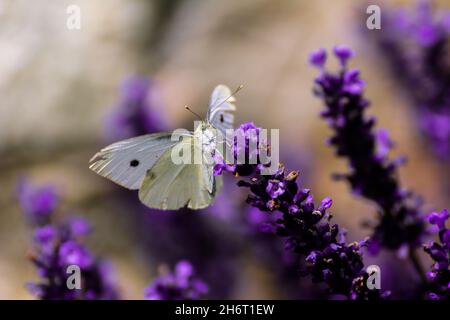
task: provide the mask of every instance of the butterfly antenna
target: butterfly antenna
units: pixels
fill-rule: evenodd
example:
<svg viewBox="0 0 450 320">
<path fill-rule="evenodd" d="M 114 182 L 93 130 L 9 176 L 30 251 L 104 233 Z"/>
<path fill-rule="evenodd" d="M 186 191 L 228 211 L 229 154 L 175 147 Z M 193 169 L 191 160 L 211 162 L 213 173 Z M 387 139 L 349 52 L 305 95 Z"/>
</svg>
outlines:
<svg viewBox="0 0 450 320">
<path fill-rule="evenodd" d="M 232 94 L 231 96 L 233 96 L 239 92 L 244 86 L 243 84 L 240 84 Z"/>
<path fill-rule="evenodd" d="M 240 84 L 229 96 L 222 101 L 213 107 L 218 107 L 229 100 L 230 98 L 234 96 L 244 87 L 243 84 Z"/>
<path fill-rule="evenodd" d="M 234 96 L 244 87 L 243 84 L 240 84 L 225 100 L 221 103 L 219 104 L 225 103 L 223 102 L 229 101 L 227 100 Z"/>
<path fill-rule="evenodd" d="M 188 107 L 190 106 L 185 105 L 185 109 L 192 113 L 194 115 L 198 117 L 200 119 L 198 120 L 203 120 L 201 116 L 200 116 L 195 112 Z"/>
</svg>

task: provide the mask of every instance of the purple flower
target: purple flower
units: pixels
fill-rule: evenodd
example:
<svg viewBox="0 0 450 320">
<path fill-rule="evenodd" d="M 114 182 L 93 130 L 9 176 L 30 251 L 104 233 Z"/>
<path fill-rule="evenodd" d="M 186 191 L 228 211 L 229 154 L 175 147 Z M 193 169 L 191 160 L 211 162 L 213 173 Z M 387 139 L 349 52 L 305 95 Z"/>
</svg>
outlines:
<svg viewBox="0 0 450 320">
<path fill-rule="evenodd" d="M 316 66 L 321 68 L 325 64 L 327 55 L 326 52 L 326 50 L 322 48 L 321 48 L 311 52 L 309 59 L 310 63 Z"/>
<path fill-rule="evenodd" d="M 111 141 L 123 139 L 164 130 L 165 126 L 163 119 L 156 112 L 156 108 L 161 106 L 155 106 L 154 88 L 155 84 L 145 77 L 133 76 L 124 80 L 122 87 L 120 99 L 118 103 L 108 117 L 106 122 L 105 133 L 106 139 Z"/>
<path fill-rule="evenodd" d="M 347 46 L 343 45 L 338 45 L 333 48 L 333 51 L 336 56 L 339 59 L 342 66 L 345 66 L 347 62 L 350 58 L 354 56 L 354 54 L 352 50 Z"/>
<path fill-rule="evenodd" d="M 75 218 L 71 218 L 68 222 L 68 224 L 70 231 L 71 235 L 76 238 L 79 237 L 87 236 L 91 231 L 91 226 L 89 222 L 84 218 L 80 217 L 73 217 Z"/>
<path fill-rule="evenodd" d="M 428 215 L 430 223 L 437 225 L 439 228 L 439 242 L 432 241 L 432 242 L 424 246 L 424 249 L 429 255 L 434 262 L 431 268 L 431 271 L 426 274 L 431 282 L 428 294 L 428 298 L 432 300 L 446 300 L 450 299 L 450 268 L 449 270 L 450 262 L 450 230 L 445 227 L 445 221 L 449 218 L 449 214 L 447 210 L 443 210 L 442 212 L 434 212 Z"/>
<path fill-rule="evenodd" d="M 375 118 L 366 116 L 365 111 L 370 103 L 362 96 L 364 84 L 357 70 L 347 71 L 342 63 L 341 69 L 335 73 L 328 72 L 323 70 L 316 78 L 314 92 L 323 102 L 325 107 L 321 114 L 334 131 L 333 136 L 329 139 L 329 143 L 336 148 L 337 155 L 348 158 L 351 170 L 347 173 L 339 175 L 338 178 L 347 180 L 350 184 L 354 193 L 375 202 L 380 209 L 379 221 L 373 230 L 372 241 L 386 248 L 397 250 L 403 246 L 416 247 L 420 244 L 425 233 L 425 228 L 421 210 L 415 196 L 410 192 L 403 189 L 398 182 L 396 168 L 401 162 L 397 160 L 389 160 L 386 155 L 393 144 L 386 130 L 374 131 Z M 341 46 L 334 49 L 336 57 L 340 60 L 351 58 L 350 49 Z"/>
<path fill-rule="evenodd" d="M 440 212 L 433 212 L 428 215 L 428 220 L 431 224 L 436 225 L 438 226 L 440 230 L 445 228 L 445 223 L 446 221 L 449 217 L 449 213 L 447 209 L 445 209 Z"/>
<path fill-rule="evenodd" d="M 196 277 L 193 267 L 190 262 L 184 260 L 177 263 L 173 272 L 166 270 L 145 289 L 144 294 L 145 298 L 151 300 L 192 300 L 199 299 L 205 295 L 208 291 L 208 286 L 203 281 Z"/>
<path fill-rule="evenodd" d="M 247 163 L 252 161 L 254 162 L 258 162 L 258 151 L 260 147 L 260 144 L 264 143 L 260 137 L 260 128 L 255 126 L 254 122 L 246 122 L 236 129 L 234 135 L 234 142 L 230 150 L 232 155 L 234 155 L 234 163 L 227 163 L 223 158 L 217 157 L 215 159 L 215 165 L 213 169 L 214 176 L 221 175 L 223 171 L 232 173 L 236 175 L 245 175 L 253 169 L 253 165 L 243 164 L 245 165 L 235 165 L 238 163 L 238 159 L 248 159 Z M 256 146 L 256 150 L 250 151 L 250 145 Z M 243 148 L 239 142 L 244 141 L 245 143 Z"/>
<path fill-rule="evenodd" d="M 450 11 L 445 9 L 433 10 L 432 1 L 420 1 L 416 8 L 400 11 L 386 9 L 383 15 L 383 32 L 370 33 L 366 35 L 374 38 L 382 54 L 386 57 L 393 75 L 396 77 L 398 83 L 404 90 L 414 106 L 417 125 L 429 141 L 432 149 L 437 156 L 447 160 L 450 156 L 450 65 L 448 57 L 448 48 L 450 44 L 450 35 L 449 22 Z"/>
<path fill-rule="evenodd" d="M 243 123 L 240 127 L 239 127 L 241 131 L 245 133 L 251 130 L 254 130 L 259 133 L 261 129 L 254 124 L 255 123 L 251 121 Z"/>
<path fill-rule="evenodd" d="M 20 205 L 28 220 L 32 223 L 44 224 L 48 221 L 49 217 L 56 209 L 58 205 L 59 199 L 56 192 L 56 188 L 54 186 L 48 185 L 36 187 L 31 184 L 25 179 L 21 179 L 18 183 L 17 191 Z"/>
<path fill-rule="evenodd" d="M 297 182 L 298 170 L 287 173 L 281 164 L 278 170 L 272 175 L 260 175 L 260 164 L 237 164 L 233 173 L 239 173 L 239 177 L 248 177 L 248 179 L 238 181 L 238 185 L 248 189 L 250 193 L 247 198 L 247 203 L 261 211 L 273 216 L 276 211 L 282 214 L 275 222 L 263 224 L 265 231 L 270 231 L 285 239 L 285 249 L 305 257 L 307 264 L 301 274 L 310 274 L 314 282 L 323 282 L 327 284 L 330 293 L 343 295 L 350 299 L 376 299 L 381 298 L 380 292 L 376 290 L 368 290 L 364 282 L 355 280 L 366 277 L 362 256 L 361 248 L 366 242 L 346 244 L 337 224 L 331 224 L 331 215 L 326 211 L 332 204 L 331 198 L 325 198 L 317 209 L 314 203 L 309 189 L 300 189 Z M 239 128 L 247 128 L 246 123 Z"/>
<path fill-rule="evenodd" d="M 188 261 L 184 260 L 183 260 L 179 262 L 178 262 L 175 267 L 175 273 L 179 279 L 183 279 L 184 280 L 188 279 L 192 276 L 194 272 L 193 267 Z"/>
<path fill-rule="evenodd" d="M 411 21 L 411 28 L 412 34 L 415 38 L 418 44 L 425 47 L 431 46 L 439 40 L 440 33 L 444 31 L 440 28 L 442 27 L 438 25 L 433 20 L 433 9 L 430 1 L 420 1 L 417 7 L 417 14 L 415 20 Z"/>
<path fill-rule="evenodd" d="M 47 225 L 36 229 L 34 235 L 34 239 L 38 244 L 43 245 L 47 245 L 51 243 L 56 239 L 57 235 L 57 230 L 51 225 Z"/>
<path fill-rule="evenodd" d="M 343 91 L 349 94 L 354 95 L 358 95 L 362 94 L 365 84 L 365 83 L 360 77 L 359 70 L 354 69 L 348 71 L 344 73 L 343 82 L 343 88 L 342 86 Z"/>
<path fill-rule="evenodd" d="M 376 142 L 376 147 L 377 145 L 376 153 L 376 157 L 381 160 L 382 160 L 387 157 L 389 151 L 393 148 L 394 144 L 392 140 L 390 139 L 388 130 L 383 128 L 380 129 L 375 132 Z"/>
<path fill-rule="evenodd" d="M 323 199 L 319 208 L 319 211 L 325 211 L 325 210 L 330 208 L 331 207 L 333 202 L 331 198 L 328 197 Z"/>
<path fill-rule="evenodd" d="M 57 200 L 43 201 L 35 199 L 57 199 L 53 187 L 48 186 L 40 187 L 32 187 L 28 184 L 22 183 L 18 189 L 19 197 L 25 214 L 36 227 L 34 233 L 32 251 L 30 258 L 36 268 L 40 278 L 39 282 L 28 283 L 27 286 L 31 294 L 40 299 L 116 299 L 118 294 L 111 276 L 111 269 L 106 267 L 106 263 L 94 257 L 87 248 L 80 241 L 79 237 L 86 236 L 90 228 L 88 223 L 85 219 L 76 217 L 69 219 L 62 219 L 59 224 L 52 221 Z M 66 282 L 69 275 L 66 270 L 69 265 L 76 265 L 81 268 L 82 284 L 82 290 L 72 290 L 67 287 Z"/>
<path fill-rule="evenodd" d="M 274 180 L 269 180 L 268 184 L 266 188 L 266 192 L 274 199 L 277 198 L 282 195 L 285 191 L 285 185 L 283 182 L 273 179 Z"/>
<path fill-rule="evenodd" d="M 421 113 L 422 116 L 419 122 L 421 128 L 426 134 L 432 142 L 433 149 L 438 156 L 445 159 L 450 155 L 450 107 L 448 111 L 437 112 L 425 110 Z"/>
<path fill-rule="evenodd" d="M 62 266 L 75 265 L 79 266 L 81 269 L 90 267 L 93 263 L 93 258 L 90 252 L 84 246 L 77 242 L 73 240 L 69 240 L 63 243 L 62 243 L 59 249 L 59 259 Z"/>
<path fill-rule="evenodd" d="M 207 283 L 215 283 L 208 293 L 208 298 L 217 299 L 224 299 L 231 295 L 236 279 L 237 244 L 229 239 L 230 233 L 226 232 L 218 232 L 217 228 L 221 228 L 225 223 L 232 223 L 228 220 L 240 218 L 244 221 L 244 216 L 239 216 L 242 203 L 233 204 L 230 196 L 235 190 L 230 190 L 227 197 L 221 192 L 214 204 L 202 212 L 184 209 L 171 212 L 149 209 L 135 212 L 137 220 L 137 233 L 142 235 L 141 241 L 149 256 L 149 263 L 154 263 L 156 257 L 161 261 L 166 261 L 171 264 L 178 260 L 181 252 L 180 250 L 174 250 L 173 243 L 183 243 L 183 252 L 189 252 L 189 262 L 196 267 L 195 272 L 201 275 L 202 280 Z M 239 228 L 243 228 L 245 224 L 238 224 Z M 223 188 L 227 188 L 226 182 Z"/>
</svg>

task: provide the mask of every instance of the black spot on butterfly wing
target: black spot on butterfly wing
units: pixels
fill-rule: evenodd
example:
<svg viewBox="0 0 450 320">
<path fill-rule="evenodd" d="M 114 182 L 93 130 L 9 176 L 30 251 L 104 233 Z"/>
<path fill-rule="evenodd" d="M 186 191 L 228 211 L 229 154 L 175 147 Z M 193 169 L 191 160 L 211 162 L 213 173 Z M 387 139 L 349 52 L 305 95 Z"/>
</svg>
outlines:
<svg viewBox="0 0 450 320">
<path fill-rule="evenodd" d="M 222 114 L 220 114 L 220 122 L 223 123 L 224 121 L 224 115 Z"/>
<path fill-rule="evenodd" d="M 140 162 L 136 159 L 134 159 L 130 161 L 130 166 L 132 167 L 136 167 L 138 166 Z"/>
</svg>

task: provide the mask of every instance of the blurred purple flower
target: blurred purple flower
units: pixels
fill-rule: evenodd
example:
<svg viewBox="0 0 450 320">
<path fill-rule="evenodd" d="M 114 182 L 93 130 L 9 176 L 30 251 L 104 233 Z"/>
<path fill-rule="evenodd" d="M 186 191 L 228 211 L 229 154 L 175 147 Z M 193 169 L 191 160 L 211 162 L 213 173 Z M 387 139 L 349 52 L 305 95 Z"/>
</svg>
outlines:
<svg viewBox="0 0 450 320">
<path fill-rule="evenodd" d="M 90 233 L 92 229 L 90 224 L 85 218 L 81 217 L 74 217 L 70 219 L 69 218 L 68 225 L 69 229 L 72 236 L 76 238 L 86 236 Z"/>
<path fill-rule="evenodd" d="M 39 244 L 43 246 L 51 244 L 56 239 L 57 235 L 57 231 L 54 227 L 50 225 L 47 225 L 42 227 L 36 228 L 34 235 L 34 241 Z"/>
<path fill-rule="evenodd" d="M 431 270 L 427 275 L 431 283 L 429 292 L 428 293 L 428 298 L 432 300 L 450 300 L 450 268 L 449 270 L 450 262 L 450 230 L 445 225 L 446 220 L 449 218 L 449 214 L 447 210 L 443 210 L 442 212 L 434 212 L 429 214 L 428 218 L 430 223 L 439 227 L 439 242 L 432 241 L 431 243 L 424 246 L 424 249 L 434 261 Z"/>
<path fill-rule="evenodd" d="M 347 70 L 345 60 L 339 71 L 335 73 L 326 72 L 322 67 L 320 73 L 315 80 L 314 92 L 323 102 L 325 107 L 321 114 L 328 124 L 335 131 L 329 142 L 336 150 L 337 155 L 348 158 L 351 170 L 348 174 L 342 174 L 336 177 L 346 179 L 350 184 L 354 193 L 373 201 L 378 205 L 381 211 L 372 236 L 372 242 L 387 248 L 397 250 L 406 245 L 413 248 L 419 246 L 422 242 L 425 232 L 424 219 L 418 202 L 410 203 L 418 198 L 401 188 L 397 178 L 396 167 L 403 162 L 396 160 L 389 160 L 387 154 L 393 145 L 386 130 L 380 130 L 376 132 L 373 128 L 375 124 L 375 118 L 366 116 L 365 110 L 370 104 L 362 95 L 364 83 L 361 79 L 357 70 Z M 335 55 L 342 62 L 343 53 L 335 50 Z M 354 55 L 347 52 L 349 48 L 345 47 L 345 58 Z M 355 84 L 359 87 L 355 90 L 348 90 Z M 376 248 L 372 245 L 372 249 Z"/>
<path fill-rule="evenodd" d="M 311 64 L 312 64 L 318 67 L 322 67 L 325 64 L 327 55 L 326 50 L 322 48 L 321 48 L 311 52 L 309 59 Z"/>
<path fill-rule="evenodd" d="M 448 218 L 449 218 L 449 213 L 447 209 L 444 210 L 440 212 L 433 212 L 428 215 L 428 220 L 430 223 L 431 224 L 438 226 L 438 227 L 440 230 L 445 228 L 445 223 Z"/>
<path fill-rule="evenodd" d="M 208 288 L 207 284 L 195 276 L 195 273 L 192 265 L 189 261 L 182 260 L 177 263 L 173 272 L 165 271 L 146 288 L 144 292 L 145 298 L 151 300 L 194 300 L 202 298 L 208 292 Z"/>
<path fill-rule="evenodd" d="M 17 192 L 20 206 L 24 212 L 27 219 L 30 223 L 42 224 L 47 222 L 50 216 L 57 208 L 59 200 L 55 187 L 50 185 L 38 186 L 34 186 L 26 179 L 23 178 L 19 180 L 17 187 Z"/>
<path fill-rule="evenodd" d="M 123 82 L 119 101 L 107 117 L 104 133 L 106 140 L 111 141 L 120 140 L 153 132 L 162 131 L 165 127 L 165 122 L 156 110 L 161 106 L 154 105 L 155 101 L 154 83 L 148 78 L 136 76 L 131 76 Z"/>
<path fill-rule="evenodd" d="M 208 293 L 208 297 L 212 299 L 226 299 L 231 295 L 236 278 L 236 271 L 238 255 L 236 235 L 233 228 L 219 219 L 214 208 L 210 207 L 201 211 L 193 211 L 186 209 L 170 212 L 143 208 L 135 212 L 141 216 L 136 215 L 136 229 L 141 238 L 141 244 L 153 262 L 156 256 L 159 261 L 166 261 L 169 265 L 177 263 L 180 257 L 189 253 L 189 262 L 196 266 L 196 271 L 202 275 L 202 279 L 207 283 L 213 284 Z M 227 220 L 231 219 L 235 212 L 230 211 L 223 213 L 227 217 L 220 217 Z M 229 207 L 222 206 L 221 203 L 215 203 L 214 207 L 220 206 L 221 210 Z M 178 246 L 181 242 L 184 246 Z"/>
<path fill-rule="evenodd" d="M 354 56 L 354 52 L 347 46 L 343 45 L 338 45 L 333 48 L 333 51 L 336 56 L 339 60 L 342 66 L 346 65 L 347 61 L 352 57 Z"/>
<path fill-rule="evenodd" d="M 382 128 L 378 130 L 377 130 L 375 134 L 376 142 L 376 157 L 381 161 L 387 157 L 390 150 L 394 147 L 394 143 L 390 138 L 389 133 L 387 129 Z"/>
<path fill-rule="evenodd" d="M 430 111 L 423 111 L 421 120 L 419 120 L 421 128 L 426 132 L 428 136 L 433 142 L 433 147 L 436 154 L 442 158 L 446 158 L 450 156 L 450 107 L 448 113 L 437 113 Z"/>
<path fill-rule="evenodd" d="M 87 250 L 88 249 L 76 241 L 72 240 L 68 240 L 60 245 L 59 250 L 59 262 L 62 267 L 66 267 L 70 265 L 76 265 L 83 269 L 91 267 L 93 263 L 93 257 L 91 253 Z"/>
<path fill-rule="evenodd" d="M 56 223 L 54 217 L 57 200 L 54 186 L 33 186 L 21 180 L 18 187 L 19 198 L 25 215 L 35 227 L 33 239 L 33 245 L 30 257 L 41 279 L 39 282 L 28 283 L 27 287 L 34 296 L 40 299 L 116 299 L 118 295 L 111 275 L 112 271 L 108 264 L 94 257 L 82 243 L 80 237 L 84 236 L 92 229 L 86 219 L 79 217 L 69 218 Z M 81 270 L 82 286 L 81 290 L 70 290 L 65 283 L 70 275 L 65 271 L 69 265 L 77 265 Z"/>
<path fill-rule="evenodd" d="M 417 122 L 419 127 L 431 143 L 432 148 L 436 155 L 443 159 L 448 159 L 450 154 L 450 46 L 449 9 L 433 10 L 432 1 L 422 1 L 418 2 L 416 9 L 386 10 L 383 14 L 383 29 L 379 32 L 368 34 L 374 38 L 382 54 L 387 58 L 393 73 L 415 106 Z"/>
</svg>

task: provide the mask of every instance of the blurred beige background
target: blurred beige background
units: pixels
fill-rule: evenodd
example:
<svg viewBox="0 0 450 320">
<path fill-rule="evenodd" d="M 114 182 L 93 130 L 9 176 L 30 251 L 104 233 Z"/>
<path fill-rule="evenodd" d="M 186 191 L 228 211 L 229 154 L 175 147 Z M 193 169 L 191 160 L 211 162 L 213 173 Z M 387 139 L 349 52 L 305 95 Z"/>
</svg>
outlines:
<svg viewBox="0 0 450 320">
<path fill-rule="evenodd" d="M 91 219 L 96 229 L 91 244 L 95 252 L 114 261 L 125 298 L 140 299 L 144 288 L 154 275 L 158 261 L 149 266 L 136 247 L 132 227 L 126 218 L 126 209 L 101 199 L 111 186 L 88 170 L 87 161 L 101 145 L 100 135 L 105 115 L 117 99 L 119 86 L 123 78 L 134 73 L 150 76 L 156 80 L 162 112 L 173 128 L 189 123 L 193 117 L 182 108 L 186 103 L 199 113 L 204 113 L 210 90 L 219 82 L 233 87 L 243 83 L 245 87 L 238 95 L 237 123 L 250 120 L 265 128 L 281 128 L 282 149 L 305 154 L 312 162 L 309 182 L 317 199 L 327 196 L 333 197 L 336 220 L 349 230 L 349 240 L 365 237 L 366 230 L 359 228 L 361 220 L 374 216 L 374 207 L 353 197 L 345 183 L 330 181 L 331 173 L 346 169 L 345 161 L 334 158 L 333 151 L 323 143 L 330 133 L 326 125 L 318 116 L 321 106 L 311 93 L 312 83 L 317 71 L 308 65 L 307 60 L 310 51 L 319 47 L 331 48 L 334 44 L 348 44 L 358 52 L 351 65 L 360 68 L 368 84 L 366 94 L 372 102 L 370 113 L 379 117 L 379 126 L 388 128 L 398 147 L 393 154 L 407 154 L 409 162 L 401 171 L 401 178 L 405 185 L 422 194 L 430 208 L 441 208 L 450 203 L 442 190 L 442 166 L 427 152 L 415 127 L 407 99 L 396 90 L 395 83 L 383 67 L 377 55 L 358 30 L 364 27 L 365 6 L 359 1 L 247 0 L 211 1 L 67 0 L 52 1 L 0 0 L 0 202 L 0 299 L 31 298 L 24 286 L 25 282 L 35 278 L 33 269 L 26 259 L 30 235 L 15 199 L 16 178 L 22 174 L 28 175 L 36 182 L 55 182 L 64 193 L 64 206 Z M 249 259 L 243 260 L 240 285 L 236 289 L 235 298 L 274 298 L 279 296 L 269 289 L 271 279 L 269 273 Z M 81 30 L 67 30 L 66 25 L 68 4 L 78 4 L 81 9 Z M 380 5 L 411 4 L 415 1 L 370 1 Z"/>
</svg>

